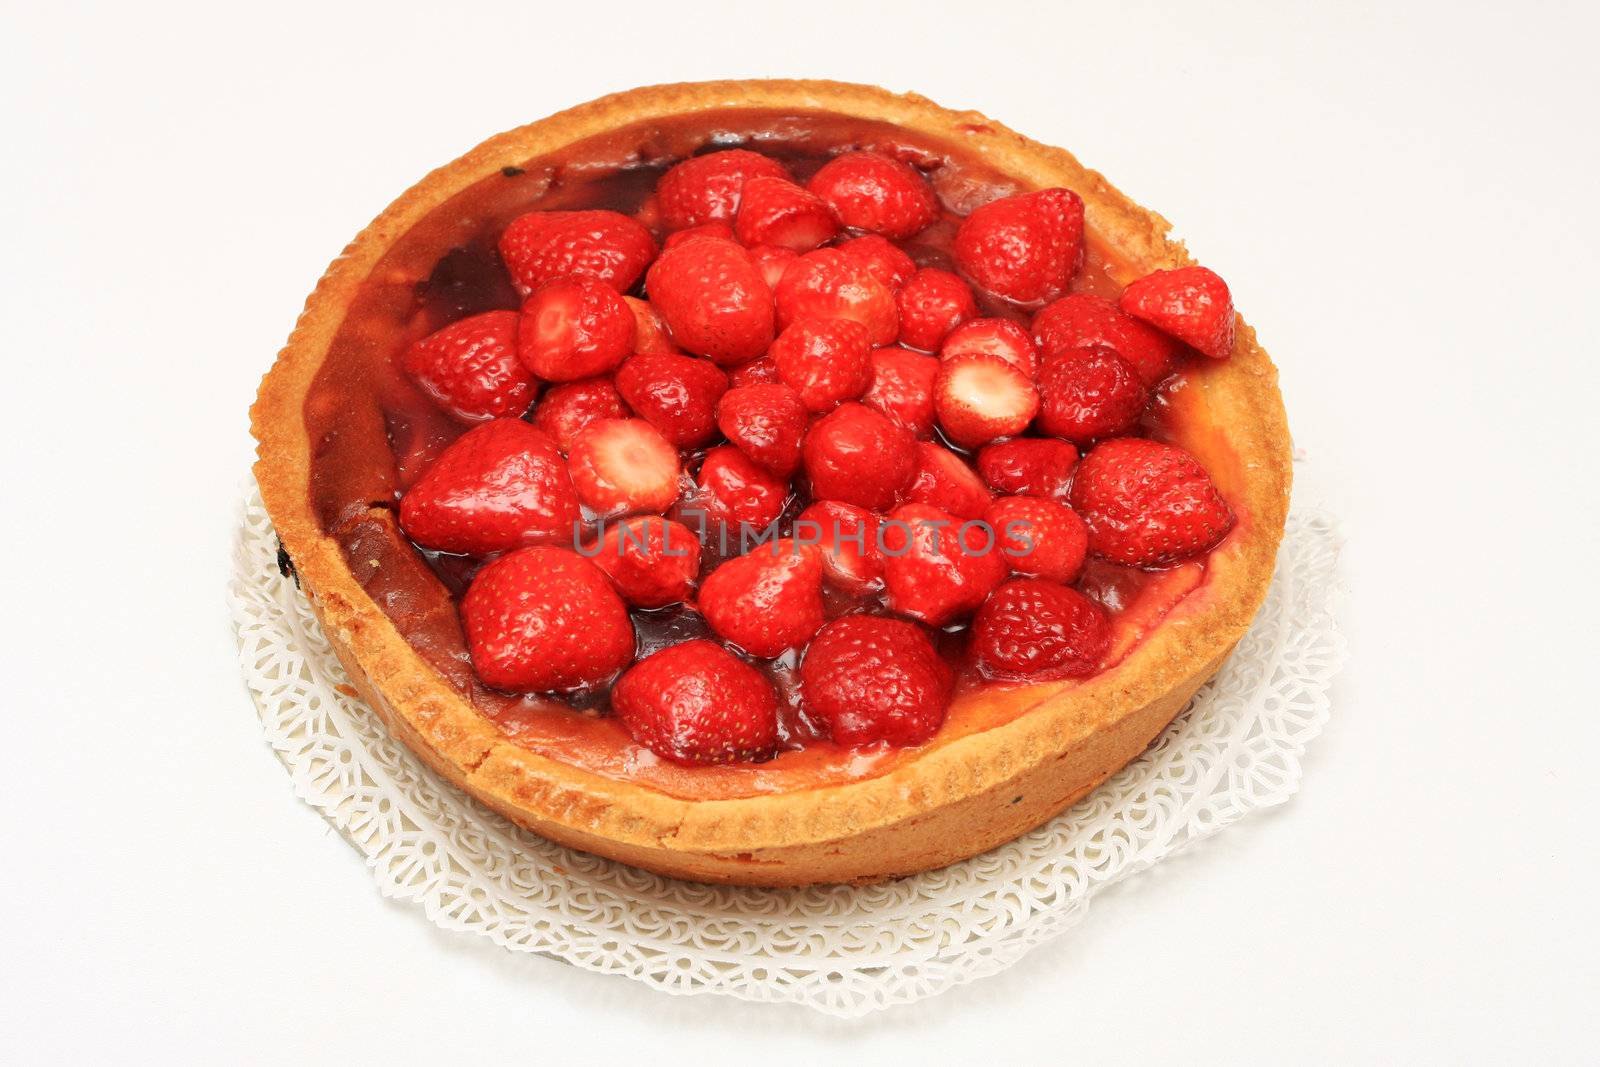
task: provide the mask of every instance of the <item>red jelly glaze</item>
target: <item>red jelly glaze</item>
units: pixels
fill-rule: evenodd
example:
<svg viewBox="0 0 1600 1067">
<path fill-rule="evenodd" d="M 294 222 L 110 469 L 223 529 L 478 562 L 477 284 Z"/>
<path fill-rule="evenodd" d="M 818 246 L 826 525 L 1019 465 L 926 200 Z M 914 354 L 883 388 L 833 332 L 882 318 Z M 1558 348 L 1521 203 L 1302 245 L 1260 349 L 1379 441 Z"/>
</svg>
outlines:
<svg viewBox="0 0 1600 1067">
<path fill-rule="evenodd" d="M 827 740 L 799 707 L 797 651 L 767 663 L 780 695 L 780 753 L 765 763 L 690 768 L 665 761 L 633 742 L 606 710 L 607 694 L 517 695 L 490 690 L 471 671 L 456 605 L 481 561 L 423 551 L 405 540 L 393 518 L 400 496 L 425 466 L 465 428 L 445 414 L 401 372 L 400 357 L 410 343 L 462 317 L 496 309 L 515 310 L 521 303 L 499 259 L 495 243 L 506 224 L 528 210 L 607 208 L 633 216 L 645 205 L 659 176 L 674 162 L 700 152 L 742 144 L 779 159 L 802 184 L 833 154 L 862 147 L 911 162 L 928 177 L 941 201 L 941 217 L 899 245 L 918 266 L 954 270 L 949 248 L 960 218 L 981 202 L 1019 190 L 1017 182 L 948 146 L 891 126 L 832 115 L 732 111 L 628 126 L 483 179 L 435 209 L 393 245 L 362 285 L 306 398 L 305 418 L 313 445 L 310 496 L 324 529 L 338 541 L 356 578 L 424 659 L 516 743 L 548 757 L 692 798 L 738 797 L 844 781 L 883 773 L 924 747 L 847 749 Z M 1119 661 L 1205 578 L 1204 559 L 1151 573 L 1091 561 L 1077 586 L 1112 612 L 1114 642 L 1105 665 Z M 980 678 L 967 653 L 964 626 L 934 634 L 938 647 L 957 669 L 956 700 L 933 746 L 1009 721 L 1074 682 L 1039 685 L 1034 700 L 985 700 L 985 693 L 1010 688 Z M 713 636 L 692 607 L 632 611 L 641 658 L 662 646 Z M 1091 234 L 1073 289 L 1115 298 L 1131 275 Z M 829 588 L 826 615 L 884 610 L 880 592 L 853 597 Z M 712 523 L 703 540 L 701 579 L 739 546 Z M 1024 312 L 979 294 L 979 314 L 1025 321 Z M 1163 438 L 1166 404 L 1156 403 L 1142 430 Z M 796 495 L 780 520 L 785 529 L 809 501 Z M 686 457 L 685 469 L 697 469 L 702 452 Z M 1180 389 L 1185 368 L 1166 388 Z"/>
</svg>

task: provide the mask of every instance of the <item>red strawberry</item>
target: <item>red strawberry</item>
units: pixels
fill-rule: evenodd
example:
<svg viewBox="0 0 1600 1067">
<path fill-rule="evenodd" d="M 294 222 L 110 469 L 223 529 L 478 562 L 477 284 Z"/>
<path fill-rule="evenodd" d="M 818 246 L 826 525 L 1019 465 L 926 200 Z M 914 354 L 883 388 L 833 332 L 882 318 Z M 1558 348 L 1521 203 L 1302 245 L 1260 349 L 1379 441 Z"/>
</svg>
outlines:
<svg viewBox="0 0 1600 1067">
<path fill-rule="evenodd" d="M 1104 559 L 1129 566 L 1160 567 L 1203 553 L 1218 543 L 1233 525 L 1233 512 L 1200 464 L 1189 453 L 1173 445 L 1132 437 L 1101 441 L 1079 464 L 1071 495 L 1072 506 L 1088 524 L 1090 551 Z"/>
<path fill-rule="evenodd" d="M 693 157 L 676 164 L 663 175 L 655 189 L 661 220 L 668 229 L 682 229 L 713 221 L 734 219 L 739 209 L 742 189 L 747 180 L 761 176 L 787 179 L 789 175 L 785 168 L 776 160 L 745 149 L 730 149 Z"/>
<path fill-rule="evenodd" d="M 402 367 L 441 408 L 462 422 L 475 423 L 499 417 L 518 417 L 528 409 L 537 391 L 537 384 L 518 358 L 516 341 L 517 313 L 509 311 L 492 311 L 459 320 L 410 345 L 402 357 Z"/>
<path fill-rule="evenodd" d="M 989 486 L 1002 493 L 1047 498 L 1065 502 L 1069 494 L 1072 476 L 1079 458 L 1077 449 L 1068 442 L 1050 439 L 1017 438 L 985 445 L 977 454 L 977 469 Z"/>
<path fill-rule="evenodd" d="M 601 281 L 583 275 L 547 283 L 531 295 L 522 307 L 518 330 L 519 358 L 531 373 L 547 381 L 570 381 L 602 374 L 614 369 L 633 351 L 637 324 L 633 312 L 619 294 Z"/>
<path fill-rule="evenodd" d="M 775 289 L 789 266 L 798 261 L 800 255 L 792 249 L 770 245 L 756 245 L 748 249 L 750 256 L 770 288 Z"/>
<path fill-rule="evenodd" d="M 769 659 L 805 644 L 824 622 L 821 591 L 822 562 L 820 549 L 813 545 L 801 546 L 786 538 L 758 546 L 749 553 L 724 562 L 702 584 L 698 605 L 712 631 L 752 655 Z"/>
<path fill-rule="evenodd" d="M 857 403 L 846 403 L 813 423 L 802 444 L 803 464 L 815 499 L 842 501 L 872 510 L 884 510 L 894 505 L 913 474 L 915 459 L 912 436 L 880 413 Z"/>
<path fill-rule="evenodd" d="M 716 410 L 718 401 L 728 387 L 727 375 L 709 360 L 679 355 L 635 355 L 625 361 L 617 371 L 615 380 L 618 391 L 635 413 L 655 426 L 677 448 L 696 448 L 716 437 Z"/>
<path fill-rule="evenodd" d="M 614 581 L 621 596 L 631 605 L 648 610 L 689 600 L 700 566 L 701 546 L 694 533 L 684 525 L 658 516 L 638 516 L 604 524 L 603 536 L 581 551 Z"/>
<path fill-rule="evenodd" d="M 1039 367 L 1039 350 L 1023 327 L 1012 321 L 998 318 L 978 318 L 963 323 L 949 333 L 939 351 L 941 360 L 949 360 L 968 354 L 979 353 L 999 356 L 1016 366 L 1031 379 L 1037 375 Z"/>
<path fill-rule="evenodd" d="M 1082 200 L 1073 192 L 1058 187 L 1000 198 L 973 211 L 959 226 L 952 249 L 958 268 L 979 287 L 1018 304 L 1038 304 L 1062 296 L 1081 261 L 1084 217 Z"/>
<path fill-rule="evenodd" d="M 727 221 L 713 221 L 673 232 L 666 237 L 662 244 L 662 251 L 673 248 L 691 241 L 706 238 L 713 238 L 733 241 L 737 240 L 733 226 Z"/>
<path fill-rule="evenodd" d="M 1082 445 L 1094 440 L 1132 432 L 1148 404 L 1149 394 L 1136 369 L 1109 347 L 1088 345 L 1047 359 L 1038 381 L 1041 400 L 1038 422 L 1040 432 Z"/>
<path fill-rule="evenodd" d="M 807 186 L 830 205 L 846 226 L 900 239 L 915 235 L 937 217 L 939 209 L 932 187 L 919 173 L 907 165 L 875 152 L 858 151 L 842 154 L 829 161 L 813 175 Z"/>
<path fill-rule="evenodd" d="M 723 445 L 707 451 L 698 474 L 699 502 L 710 519 L 730 525 L 743 524 L 762 531 L 781 516 L 789 497 L 788 483 L 754 463 L 735 447 Z"/>
<path fill-rule="evenodd" d="M 597 377 L 556 385 L 548 390 L 535 408 L 533 418 L 534 424 L 549 435 L 563 454 L 570 452 L 575 437 L 586 425 L 601 419 L 622 419 L 628 417 L 629 411 L 609 378 Z"/>
<path fill-rule="evenodd" d="M 1015 435 L 1025 429 L 1038 411 L 1039 397 L 1033 382 L 1015 365 L 996 355 L 969 354 L 942 361 L 934 386 L 934 402 L 939 423 L 947 437 L 958 446 L 972 448 L 1001 437 Z"/>
<path fill-rule="evenodd" d="M 1087 552 L 1088 534 L 1084 521 L 1066 505 L 1044 498 L 1024 496 L 1008 496 L 993 501 L 984 514 L 984 519 L 996 532 L 1002 552 L 1014 573 L 1036 576 L 1063 583 L 1074 582 L 1081 573 Z"/>
<path fill-rule="evenodd" d="M 652 303 L 667 322 L 674 341 L 688 351 L 707 356 L 720 364 L 736 364 L 761 356 L 771 343 L 774 335 L 774 311 L 772 291 L 745 249 L 729 241 L 709 239 L 689 242 L 662 253 L 648 271 L 647 285 Z"/>
<path fill-rule="evenodd" d="M 532 692 L 565 691 L 600 686 L 631 661 L 637 644 L 627 609 L 603 572 L 568 548 L 532 547 L 513 552 L 486 565 L 476 576 L 461 602 L 460 613 L 473 666 L 484 684 L 500 689 Z"/>
<path fill-rule="evenodd" d="M 884 742 L 899 746 L 920 744 L 933 736 L 945 719 L 953 688 L 953 672 L 918 626 L 904 621 L 856 614 L 839 618 L 826 625 L 809 644 L 800 670 L 803 707 L 826 724 L 833 740 L 841 745 L 858 746 Z"/>
<path fill-rule="evenodd" d="M 593 422 L 578 433 L 569 455 L 569 467 L 574 488 L 582 504 L 604 515 L 664 512 L 678 498 L 680 469 L 677 452 L 656 427 L 641 419 L 610 419 Z"/>
<path fill-rule="evenodd" d="M 824 573 L 828 581 L 850 592 L 859 594 L 881 588 L 884 558 L 878 544 L 879 518 L 870 511 L 837 501 L 821 501 L 810 505 L 797 516 L 794 529 L 796 543 L 817 545 L 823 552 Z"/>
<path fill-rule="evenodd" d="M 781 383 L 776 364 L 766 357 L 740 364 L 729 371 L 730 387 L 739 387 L 754 384 L 777 384 Z"/>
<path fill-rule="evenodd" d="M 918 438 L 932 437 L 935 419 L 933 393 L 933 384 L 939 369 L 938 359 L 902 348 L 886 347 L 873 350 L 870 359 L 873 375 L 871 383 L 861 402 L 883 414 Z"/>
<path fill-rule="evenodd" d="M 907 253 L 886 239 L 875 234 L 869 234 L 842 242 L 837 246 L 838 250 L 857 260 L 867 268 L 871 274 L 891 290 L 897 290 L 907 282 L 917 269 L 916 264 Z"/>
<path fill-rule="evenodd" d="M 623 300 L 634 314 L 636 323 L 636 337 L 633 351 L 637 354 L 679 354 L 680 350 L 672 342 L 665 321 L 648 301 L 624 295 Z"/>
<path fill-rule="evenodd" d="M 992 495 L 977 474 L 958 456 L 947 448 L 929 441 L 919 441 L 916 446 L 917 465 L 905 495 L 908 501 L 932 505 L 962 519 L 973 519 L 982 517 L 990 503 Z"/>
<path fill-rule="evenodd" d="M 423 547 L 445 552 L 481 556 L 531 543 L 570 538 L 580 517 L 577 497 L 555 444 L 546 434 L 520 419 L 497 419 L 471 429 L 451 444 L 402 497 L 399 522 L 409 537 Z"/>
<path fill-rule="evenodd" d="M 613 689 L 611 705 L 631 737 L 665 759 L 688 765 L 710 765 L 770 759 L 779 741 L 776 688 L 766 675 L 709 640 L 692 640 L 661 649 L 640 661 L 625 673 Z"/>
<path fill-rule="evenodd" d="M 881 534 L 888 605 L 892 610 L 938 628 L 975 610 L 1008 573 L 1008 564 L 999 551 L 995 533 L 980 521 L 964 521 L 938 508 L 912 502 L 894 510 L 884 522 Z"/>
<path fill-rule="evenodd" d="M 796 319 L 780 333 L 769 351 L 769 356 L 776 364 L 780 378 L 796 392 L 808 411 L 826 412 L 844 401 L 858 399 L 871 383 L 870 347 L 865 328 L 857 321 L 842 318 Z"/>
<path fill-rule="evenodd" d="M 783 478 L 789 477 L 799 467 L 801 444 L 807 425 L 807 411 L 799 396 L 788 386 L 780 384 L 755 384 L 733 388 L 723 395 L 718 405 L 717 424 L 727 439 L 751 460 L 768 471 Z"/>
<path fill-rule="evenodd" d="M 580 274 L 598 279 L 620 293 L 632 287 L 656 254 L 656 246 L 648 230 L 636 220 L 608 209 L 573 211 L 534 211 L 516 218 L 505 228 L 499 242 L 499 252 L 519 293 L 525 297 L 549 281 Z"/>
<path fill-rule="evenodd" d="M 992 677 L 1037 680 L 1084 676 L 1096 672 L 1110 645 L 1110 624 L 1104 608 L 1075 590 L 1045 579 L 1024 578 L 1010 581 L 995 591 L 979 610 L 973 626 L 973 645 L 981 671 Z"/>
<path fill-rule="evenodd" d="M 1192 266 L 1172 270 L 1156 271 L 1129 284 L 1118 301 L 1121 310 L 1150 324 L 1212 358 L 1226 358 L 1232 353 L 1235 337 L 1235 315 L 1230 291 L 1221 277 L 1204 267 Z"/>
<path fill-rule="evenodd" d="M 913 274 L 896 295 L 900 321 L 900 344 L 929 352 L 938 351 L 951 331 L 979 313 L 971 288 L 954 273 L 936 268 L 924 268 Z"/>
<path fill-rule="evenodd" d="M 786 271 L 775 292 L 779 328 L 783 328 L 802 318 L 846 318 L 860 322 L 867 330 L 869 343 L 875 346 L 892 343 L 898 333 L 898 315 L 892 290 L 880 280 L 863 260 L 838 248 L 824 248 L 805 254 Z"/>
<path fill-rule="evenodd" d="M 735 223 L 735 232 L 739 241 L 747 245 L 774 245 L 802 252 L 812 250 L 837 235 L 839 226 L 830 208 L 818 197 L 785 178 L 759 176 L 748 179 L 742 191 L 741 203 Z"/>
<path fill-rule="evenodd" d="M 1104 345 L 1114 350 L 1137 369 L 1146 386 L 1152 387 L 1171 374 L 1178 349 L 1172 339 L 1123 312 L 1112 301 L 1087 293 L 1072 293 L 1044 307 L 1033 317 L 1032 330 L 1045 359 L 1088 345 Z"/>
</svg>

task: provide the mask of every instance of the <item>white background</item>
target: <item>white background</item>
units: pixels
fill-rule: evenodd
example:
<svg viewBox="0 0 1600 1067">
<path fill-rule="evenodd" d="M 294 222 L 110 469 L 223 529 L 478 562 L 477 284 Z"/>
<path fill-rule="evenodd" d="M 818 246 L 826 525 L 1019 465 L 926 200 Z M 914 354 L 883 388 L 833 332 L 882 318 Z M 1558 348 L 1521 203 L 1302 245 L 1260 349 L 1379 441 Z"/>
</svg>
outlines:
<svg viewBox="0 0 1600 1067">
<path fill-rule="evenodd" d="M 516 4 L 459 16 L 446 4 L 83 7 L 3 0 L 0 30 L 0 394 L 3 635 L 0 904 L 0 1059 L 26 1063 L 97 1057 L 165 1061 L 602 1062 L 1183 1062 L 1590 1060 L 1596 1056 L 1596 708 L 1597 264 L 1595 6 L 1379 4 L 871 4 Z M 222 596 L 239 488 L 251 455 L 244 410 L 318 274 L 349 238 L 412 180 L 487 136 L 605 92 L 660 81 L 763 74 L 828 76 L 914 90 L 1063 146 L 1170 219 L 1198 257 L 1222 273 L 1279 364 L 1298 446 L 1301 499 L 1332 505 L 1348 523 L 1346 626 L 1355 652 L 1298 799 L 1102 896 L 1081 926 L 1002 976 L 855 1024 L 710 997 L 685 1000 L 434 929 L 411 907 L 381 901 L 352 849 L 293 798 L 238 679 Z"/>
</svg>

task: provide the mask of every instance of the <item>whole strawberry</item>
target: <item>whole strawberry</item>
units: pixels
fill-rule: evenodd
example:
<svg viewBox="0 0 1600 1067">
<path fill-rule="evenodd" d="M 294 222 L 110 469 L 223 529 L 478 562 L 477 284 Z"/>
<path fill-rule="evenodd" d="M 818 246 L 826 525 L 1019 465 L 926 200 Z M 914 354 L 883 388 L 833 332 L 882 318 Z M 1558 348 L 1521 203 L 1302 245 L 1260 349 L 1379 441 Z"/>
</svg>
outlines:
<svg viewBox="0 0 1600 1067">
<path fill-rule="evenodd" d="M 655 427 L 642 419 L 605 419 L 591 423 L 577 434 L 568 461 L 573 487 L 582 503 L 599 514 L 610 516 L 640 513 L 662 513 L 676 501 L 681 490 L 678 452 Z"/>
<path fill-rule="evenodd" d="M 756 530 L 764 530 L 783 513 L 790 495 L 787 481 L 758 466 L 736 448 L 724 444 L 707 452 L 697 476 L 697 501 L 709 519 L 730 525 L 742 524 Z"/>
<path fill-rule="evenodd" d="M 1015 438 L 982 446 L 977 455 L 977 470 L 986 483 L 998 492 L 1014 495 L 1043 497 L 1063 502 L 1067 500 L 1079 456 L 1078 450 L 1066 441 L 1036 438 Z"/>
<path fill-rule="evenodd" d="M 1203 553 L 1217 544 L 1233 526 L 1233 512 L 1198 461 L 1178 446 L 1140 438 L 1117 438 L 1097 444 L 1079 464 L 1071 495 L 1072 506 L 1089 526 L 1089 551 L 1101 558 L 1128 566 L 1161 567 Z"/>
<path fill-rule="evenodd" d="M 1103 345 L 1115 351 L 1136 368 L 1146 387 L 1153 387 L 1171 374 L 1179 348 L 1172 339 L 1119 309 L 1114 303 L 1089 293 L 1073 293 L 1051 303 L 1037 312 L 1032 323 L 1033 334 L 1045 360 L 1088 345 Z"/>
<path fill-rule="evenodd" d="M 402 368 L 441 408 L 461 422 L 476 423 L 495 418 L 521 416 L 532 403 L 539 386 L 518 358 L 516 341 L 517 313 L 503 310 L 489 312 L 461 319 L 410 345 L 402 357 Z"/>
<path fill-rule="evenodd" d="M 778 324 L 781 329 L 802 318 L 840 318 L 856 320 L 866 328 L 869 343 L 874 346 L 891 344 L 899 332 L 898 314 L 893 290 L 878 277 L 867 263 L 839 248 L 822 248 L 804 255 L 786 270 L 775 292 Z"/>
<path fill-rule="evenodd" d="M 717 239 L 692 241 L 663 252 L 650 268 L 646 282 L 651 302 L 666 321 L 675 343 L 687 350 L 728 366 L 760 357 L 772 343 L 775 331 L 773 294 L 761 272 L 746 250 L 733 242 Z"/>
<path fill-rule="evenodd" d="M 636 316 L 620 295 L 599 280 L 583 275 L 549 282 L 534 292 L 522 306 L 518 329 L 519 359 L 533 375 L 550 382 L 570 381 L 607 373 L 619 365 L 633 350 L 636 333 Z"/>
<path fill-rule="evenodd" d="M 663 251 L 692 241 L 707 238 L 715 238 L 731 241 L 737 240 L 733 226 L 728 222 L 719 220 L 701 224 L 673 232 L 664 239 L 662 246 Z"/>
<path fill-rule="evenodd" d="M 769 759 L 778 745 L 777 691 L 766 675 L 709 640 L 693 640 L 664 648 L 643 659 L 627 671 L 613 688 L 611 705 L 631 737 L 665 759 L 689 765 L 708 765 Z"/>
<path fill-rule="evenodd" d="M 807 427 L 808 413 L 798 394 L 785 384 L 752 384 L 733 388 L 723 394 L 718 404 L 717 424 L 728 440 L 751 460 L 773 474 L 783 478 L 789 477 L 799 467 L 802 441 Z"/>
<path fill-rule="evenodd" d="M 999 356 L 975 353 L 942 360 L 934 385 L 934 403 L 939 424 L 950 441 L 963 448 L 973 448 L 1002 437 L 1012 436 L 1026 429 L 1039 409 L 1039 396 L 1033 381 L 1018 367 Z"/>
<path fill-rule="evenodd" d="M 833 238 L 839 230 L 839 225 L 830 208 L 818 197 L 785 178 L 759 176 L 747 180 L 743 188 L 740 206 L 735 224 L 735 233 L 739 241 L 747 246 L 766 245 L 788 248 L 796 252 L 807 252 Z"/>
<path fill-rule="evenodd" d="M 880 517 L 865 509 L 836 501 L 819 501 L 805 508 L 796 519 L 794 531 L 795 542 L 816 544 L 822 551 L 825 577 L 828 582 L 846 591 L 858 594 L 882 588 L 884 558 L 878 543 Z"/>
<path fill-rule="evenodd" d="M 727 375 L 715 364 L 705 359 L 669 354 L 641 355 L 628 358 L 617 371 L 615 378 L 617 390 L 632 410 L 657 428 L 670 443 L 681 449 L 699 448 L 717 436 L 716 413 L 718 401 L 728 388 Z"/>
<path fill-rule="evenodd" d="M 975 610 L 1008 573 L 1008 565 L 1000 550 L 993 530 L 979 522 L 965 522 L 934 506 L 912 503 L 893 510 L 884 523 L 881 536 L 885 558 L 885 582 L 890 609 L 937 628 Z"/>
<path fill-rule="evenodd" d="M 631 414 L 609 377 L 595 377 L 556 385 L 547 390 L 534 409 L 533 424 L 548 434 L 563 454 L 569 453 L 578 433 L 590 423 L 604 419 L 622 419 Z"/>
<path fill-rule="evenodd" d="M 1041 399 L 1038 421 L 1039 432 L 1066 439 L 1081 446 L 1094 440 L 1128 434 L 1135 429 L 1148 404 L 1149 394 L 1136 369 L 1113 350 L 1099 345 L 1081 347 L 1047 359 L 1037 381 Z"/>
<path fill-rule="evenodd" d="M 953 244 L 954 259 L 962 273 L 982 289 L 1019 304 L 1030 305 L 1052 300 L 1064 294 L 1081 261 L 1084 216 L 1082 200 L 1074 193 L 1063 188 L 1054 188 L 1000 198 L 973 211 L 960 225 Z"/>
<path fill-rule="evenodd" d="M 610 577 L 626 602 L 633 606 L 648 609 L 658 608 L 685 601 L 690 597 L 700 567 L 701 545 L 693 532 L 682 524 L 657 516 L 646 515 L 605 523 L 600 537 L 581 551 Z"/>
<path fill-rule="evenodd" d="M 975 298 L 967 283 L 951 272 L 935 268 L 923 268 L 912 275 L 898 291 L 897 300 L 900 322 L 899 343 L 908 347 L 928 352 L 938 351 L 951 331 L 978 314 Z"/>
<path fill-rule="evenodd" d="M 400 525 L 414 542 L 436 551 L 481 556 L 536 542 L 570 539 L 580 515 L 577 497 L 555 443 L 544 433 L 520 419 L 499 419 L 474 427 L 446 448 L 401 498 Z"/>
<path fill-rule="evenodd" d="M 1223 279 L 1207 268 L 1195 266 L 1154 272 L 1129 284 L 1119 299 L 1120 309 L 1150 324 L 1212 358 L 1223 359 L 1231 354 L 1235 338 L 1235 315 L 1230 291 Z"/>
<path fill-rule="evenodd" d="M 698 605 L 712 631 L 755 657 L 772 658 L 804 645 L 823 624 L 821 551 L 814 545 L 800 545 L 788 538 L 757 546 L 750 553 L 725 561 L 702 582 Z"/>
<path fill-rule="evenodd" d="M 906 621 L 862 615 L 847 615 L 829 623 L 810 641 L 801 668 L 801 691 L 804 708 L 827 725 L 832 740 L 842 745 L 859 746 L 883 742 L 901 746 L 920 744 L 933 736 L 945 719 L 952 691 L 953 674 L 922 629 Z"/>
<path fill-rule="evenodd" d="M 755 384 L 780 384 L 781 380 L 775 363 L 769 358 L 764 357 L 738 364 L 729 369 L 729 386 L 735 388 Z"/>
<path fill-rule="evenodd" d="M 812 425 L 802 444 L 802 461 L 814 499 L 842 501 L 872 510 L 885 510 L 897 503 L 916 466 L 912 435 L 878 412 L 859 404 L 845 403 Z"/>
<path fill-rule="evenodd" d="M 982 518 L 993 496 L 981 479 L 965 461 L 949 449 L 929 441 L 919 441 L 916 445 L 916 469 L 905 493 L 907 501 L 932 505 L 962 519 Z"/>
<path fill-rule="evenodd" d="M 778 335 L 769 352 L 782 381 L 794 390 L 809 412 L 829 411 L 842 402 L 859 398 L 871 383 L 870 346 L 865 328 L 857 321 L 840 318 L 802 318 L 792 322 Z"/>
<path fill-rule="evenodd" d="M 897 347 L 886 347 L 873 350 L 870 359 L 873 378 L 861 401 L 865 405 L 880 412 L 918 438 L 932 437 L 935 423 L 933 387 L 939 368 L 939 361 L 934 357 Z"/>
<path fill-rule="evenodd" d="M 742 190 L 747 180 L 761 176 L 788 179 L 788 171 L 776 160 L 745 149 L 730 149 L 692 157 L 673 166 L 661 178 L 655 191 L 661 222 L 669 229 L 678 230 L 718 220 L 732 221 L 739 210 Z"/>
<path fill-rule="evenodd" d="M 461 602 L 461 617 L 474 669 L 485 684 L 498 689 L 527 692 L 560 692 L 601 686 L 634 658 L 636 641 L 627 609 L 603 572 L 568 548 L 530 547 L 502 556 L 479 571 Z"/>
<path fill-rule="evenodd" d="M 499 252 L 519 293 L 525 297 L 544 284 L 558 278 L 579 275 L 595 277 L 620 293 L 632 288 L 656 254 L 656 246 L 648 230 L 636 220 L 608 209 L 573 211 L 534 211 L 518 217 L 505 228 L 499 242 Z"/>
<path fill-rule="evenodd" d="M 1011 581 L 997 589 L 980 608 L 973 625 L 973 646 L 980 670 L 992 678 L 1039 680 L 1084 676 L 1096 672 L 1110 645 L 1110 624 L 1104 608 L 1075 590 L 1045 579 L 1024 578 Z"/>
<path fill-rule="evenodd" d="M 992 501 L 982 516 L 996 533 L 1002 552 L 1014 573 L 1040 577 L 1062 583 L 1072 583 L 1081 574 L 1087 553 L 1088 534 L 1085 522 L 1066 505 L 1040 497 L 1008 496 Z"/>
<path fill-rule="evenodd" d="M 885 238 L 876 234 L 867 234 L 838 243 L 835 248 L 865 267 L 869 273 L 893 292 L 897 291 L 916 273 L 917 265 L 905 251 Z"/>
<path fill-rule="evenodd" d="M 911 237 L 932 222 L 938 215 L 938 203 L 931 186 L 921 174 L 905 164 L 877 152 L 857 151 L 836 156 L 817 171 L 808 183 L 808 188 L 829 204 L 845 226 L 898 239 Z"/>
</svg>

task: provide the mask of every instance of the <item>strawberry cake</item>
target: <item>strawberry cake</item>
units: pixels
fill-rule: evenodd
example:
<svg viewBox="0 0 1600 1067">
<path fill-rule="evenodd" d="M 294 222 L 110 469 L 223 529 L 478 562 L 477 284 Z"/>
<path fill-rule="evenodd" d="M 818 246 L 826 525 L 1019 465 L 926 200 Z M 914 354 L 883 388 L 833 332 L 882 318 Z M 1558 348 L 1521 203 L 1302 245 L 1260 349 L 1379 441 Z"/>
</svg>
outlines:
<svg viewBox="0 0 1600 1067">
<path fill-rule="evenodd" d="M 1289 492 L 1288 436 L 1274 369 L 1220 278 L 1166 237 L 1167 225 L 1072 159 L 983 117 L 867 86 L 822 82 L 742 81 L 660 86 L 609 96 L 493 138 L 423 179 L 359 235 L 319 283 L 252 410 L 259 484 L 287 557 L 361 697 L 440 775 L 516 823 L 563 844 L 681 878 L 758 885 L 867 882 L 937 867 L 992 848 L 1050 818 L 1139 754 L 1220 666 L 1257 612 L 1272 572 Z"/>
</svg>

